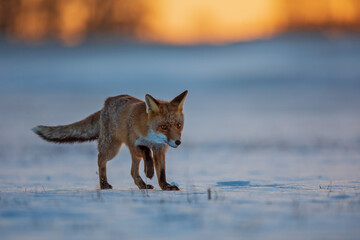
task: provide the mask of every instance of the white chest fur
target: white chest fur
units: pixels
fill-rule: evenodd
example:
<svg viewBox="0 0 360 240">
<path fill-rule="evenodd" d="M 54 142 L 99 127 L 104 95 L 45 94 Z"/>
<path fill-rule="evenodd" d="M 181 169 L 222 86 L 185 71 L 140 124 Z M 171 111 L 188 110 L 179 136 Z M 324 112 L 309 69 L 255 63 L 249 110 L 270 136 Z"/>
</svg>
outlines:
<svg viewBox="0 0 360 240">
<path fill-rule="evenodd" d="M 142 146 L 146 146 L 150 148 L 162 148 L 168 143 L 167 138 L 164 134 L 160 133 L 155 133 L 151 128 L 146 136 L 141 136 L 136 140 L 135 145 L 137 146 L 141 145 Z"/>
</svg>

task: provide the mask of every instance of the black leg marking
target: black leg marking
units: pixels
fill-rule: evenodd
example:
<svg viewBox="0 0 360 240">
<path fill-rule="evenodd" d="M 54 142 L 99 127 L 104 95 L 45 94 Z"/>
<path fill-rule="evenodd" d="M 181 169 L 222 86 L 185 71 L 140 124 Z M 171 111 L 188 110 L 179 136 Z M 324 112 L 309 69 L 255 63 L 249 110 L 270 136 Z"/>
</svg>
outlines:
<svg viewBox="0 0 360 240">
<path fill-rule="evenodd" d="M 162 184 L 167 184 L 166 179 L 165 169 L 161 169 L 160 174 L 159 182 Z"/>
<path fill-rule="evenodd" d="M 144 163 L 144 171 L 147 178 L 152 179 L 154 175 L 154 165 L 152 156 L 151 151 L 150 149 L 144 146 L 141 146 L 140 149 L 142 150 Z"/>
</svg>

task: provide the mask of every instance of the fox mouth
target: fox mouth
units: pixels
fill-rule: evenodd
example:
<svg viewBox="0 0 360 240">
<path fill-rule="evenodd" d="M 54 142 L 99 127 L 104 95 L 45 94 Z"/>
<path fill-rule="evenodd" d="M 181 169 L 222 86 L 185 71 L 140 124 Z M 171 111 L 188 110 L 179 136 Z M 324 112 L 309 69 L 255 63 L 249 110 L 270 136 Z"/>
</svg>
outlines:
<svg viewBox="0 0 360 240">
<path fill-rule="evenodd" d="M 167 144 L 171 147 L 176 148 L 179 146 L 177 145 L 176 145 L 174 141 L 168 141 Z"/>
<path fill-rule="evenodd" d="M 179 140 L 173 141 L 175 140 L 171 140 L 166 142 L 170 147 L 177 148 L 181 143 L 181 141 Z"/>
</svg>

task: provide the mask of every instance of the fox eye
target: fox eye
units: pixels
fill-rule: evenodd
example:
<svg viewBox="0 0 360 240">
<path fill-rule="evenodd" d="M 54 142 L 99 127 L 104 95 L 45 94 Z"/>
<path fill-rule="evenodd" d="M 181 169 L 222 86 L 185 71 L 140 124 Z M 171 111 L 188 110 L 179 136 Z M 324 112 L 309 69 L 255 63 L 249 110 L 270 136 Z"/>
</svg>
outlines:
<svg viewBox="0 0 360 240">
<path fill-rule="evenodd" d="M 181 128 L 181 124 L 179 123 L 178 122 L 176 126 L 179 130 Z"/>
<path fill-rule="evenodd" d="M 163 130 L 167 130 L 168 128 L 168 126 L 166 125 L 161 125 L 161 129 Z"/>
</svg>

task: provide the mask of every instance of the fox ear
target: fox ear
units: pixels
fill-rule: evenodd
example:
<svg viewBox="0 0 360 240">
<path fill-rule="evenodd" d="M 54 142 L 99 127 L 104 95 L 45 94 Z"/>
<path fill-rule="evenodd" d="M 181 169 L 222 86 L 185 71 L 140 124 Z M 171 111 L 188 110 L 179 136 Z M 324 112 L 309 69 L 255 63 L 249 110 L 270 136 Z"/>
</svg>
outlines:
<svg viewBox="0 0 360 240">
<path fill-rule="evenodd" d="M 183 105 L 188 92 L 187 90 L 185 91 L 173 99 L 170 103 L 174 104 L 178 106 L 178 110 L 181 111 L 183 110 Z"/>
<path fill-rule="evenodd" d="M 150 95 L 148 94 L 146 94 L 145 97 L 146 111 L 147 113 L 154 112 L 154 113 L 159 112 L 159 102 Z"/>
</svg>

